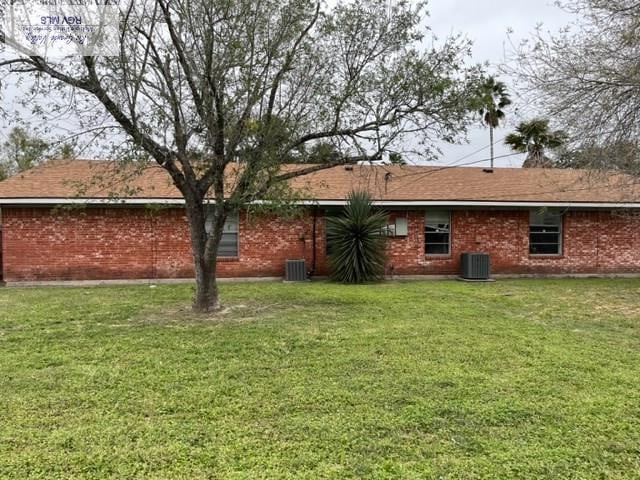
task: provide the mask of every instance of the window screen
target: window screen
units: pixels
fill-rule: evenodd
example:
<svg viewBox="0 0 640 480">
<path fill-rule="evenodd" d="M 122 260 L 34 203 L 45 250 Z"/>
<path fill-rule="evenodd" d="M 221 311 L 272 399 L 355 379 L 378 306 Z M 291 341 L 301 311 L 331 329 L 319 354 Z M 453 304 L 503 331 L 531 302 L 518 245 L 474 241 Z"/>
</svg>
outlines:
<svg viewBox="0 0 640 480">
<path fill-rule="evenodd" d="M 550 212 L 530 211 L 530 231 L 529 246 L 530 254 L 547 255 L 559 255 L 561 252 L 561 238 L 562 216 L 556 212 Z"/>
<path fill-rule="evenodd" d="M 425 251 L 427 255 L 450 254 L 450 212 L 441 210 L 426 211 L 425 222 Z"/>
<path fill-rule="evenodd" d="M 238 250 L 239 218 L 237 213 L 232 213 L 228 215 L 223 228 L 223 232 L 220 244 L 218 250 L 218 257 L 236 257 L 239 255 Z M 206 228 L 207 232 L 210 232 L 212 228 L 212 224 L 213 220 L 212 213 L 209 213 L 206 223 Z"/>
</svg>

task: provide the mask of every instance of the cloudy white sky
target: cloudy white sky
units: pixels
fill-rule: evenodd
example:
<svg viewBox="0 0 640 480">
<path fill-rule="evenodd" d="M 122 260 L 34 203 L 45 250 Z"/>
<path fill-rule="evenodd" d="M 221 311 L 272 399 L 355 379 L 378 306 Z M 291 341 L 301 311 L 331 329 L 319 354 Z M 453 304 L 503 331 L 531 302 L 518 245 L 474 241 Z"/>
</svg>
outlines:
<svg viewBox="0 0 640 480">
<path fill-rule="evenodd" d="M 541 23 L 544 29 L 555 32 L 572 20 L 571 16 L 553 4 L 553 0 L 493 0 L 489 2 L 483 2 L 476 0 L 430 0 L 429 5 L 430 17 L 429 24 L 437 36 L 443 37 L 453 33 L 464 33 L 473 43 L 473 60 L 477 62 L 489 62 L 494 66 L 504 61 L 505 53 L 509 52 L 509 38 L 516 43 L 527 36 Z M 438 163 L 446 164 L 455 163 L 464 163 L 489 157 L 489 131 L 483 128 L 475 128 L 470 132 L 468 145 L 444 145 L 442 157 Z M 506 112 L 507 116 L 505 127 L 496 130 L 496 156 L 512 153 L 500 141 L 523 118 L 524 105 L 518 105 L 517 92 L 511 92 L 516 104 Z M 520 166 L 524 159 L 522 154 L 496 160 L 495 166 Z M 478 153 L 472 154 L 483 147 L 487 147 Z M 508 28 L 512 30 L 511 35 L 507 35 Z"/>
<path fill-rule="evenodd" d="M 490 71 L 495 71 L 497 65 L 503 62 L 509 51 L 509 39 L 516 43 L 529 35 L 539 23 L 547 30 L 553 33 L 571 21 L 571 16 L 553 4 L 553 0 L 495 0 L 488 2 L 481 2 L 477 0 L 429 0 L 430 17 L 427 22 L 436 36 L 443 38 L 451 34 L 461 33 L 473 42 L 473 55 L 472 62 L 490 62 Z M 456 164 L 472 162 L 488 158 L 489 154 L 489 131 L 480 126 L 478 120 L 478 126 L 471 129 L 467 143 L 460 145 L 443 144 L 441 148 L 443 152 L 437 164 Z M 508 111 L 505 124 L 495 132 L 496 156 L 513 153 L 502 144 L 503 137 L 511 131 L 517 123 L 527 117 L 523 114 L 526 106 L 518 102 L 516 90 L 510 89 L 515 103 Z M 496 160 L 495 166 L 519 167 L 524 159 L 522 155 L 514 155 Z M 3 98 L 4 108 L 18 110 L 12 98 Z M 0 122 L 0 141 L 11 127 L 4 122 Z M 28 117 L 25 111 L 20 116 Z M 511 34 L 507 35 L 509 29 Z"/>
</svg>

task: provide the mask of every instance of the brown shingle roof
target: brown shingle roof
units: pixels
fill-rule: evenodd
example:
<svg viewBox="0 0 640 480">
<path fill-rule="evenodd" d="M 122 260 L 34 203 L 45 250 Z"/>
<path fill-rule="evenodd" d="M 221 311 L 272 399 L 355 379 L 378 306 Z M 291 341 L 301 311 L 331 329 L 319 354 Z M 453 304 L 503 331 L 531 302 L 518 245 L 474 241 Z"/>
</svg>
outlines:
<svg viewBox="0 0 640 480">
<path fill-rule="evenodd" d="M 304 192 L 304 196 L 318 201 L 343 200 L 352 189 L 367 189 L 376 200 L 407 202 L 431 201 L 506 202 L 640 203 L 640 187 L 634 178 L 618 174 L 612 175 L 597 174 L 586 170 L 497 168 L 490 174 L 479 168 L 462 167 L 450 168 L 427 166 L 380 166 L 358 165 L 349 170 L 341 166 L 313 173 L 293 180 L 292 185 Z M 6 204 L 12 199 L 53 199 L 83 198 L 104 199 L 115 194 L 121 198 L 136 199 L 180 199 L 181 195 L 172 184 L 167 173 L 158 166 L 148 166 L 139 175 L 130 169 L 116 169 L 114 162 L 79 160 L 57 160 L 43 165 L 0 182 L 0 202 Z"/>
</svg>

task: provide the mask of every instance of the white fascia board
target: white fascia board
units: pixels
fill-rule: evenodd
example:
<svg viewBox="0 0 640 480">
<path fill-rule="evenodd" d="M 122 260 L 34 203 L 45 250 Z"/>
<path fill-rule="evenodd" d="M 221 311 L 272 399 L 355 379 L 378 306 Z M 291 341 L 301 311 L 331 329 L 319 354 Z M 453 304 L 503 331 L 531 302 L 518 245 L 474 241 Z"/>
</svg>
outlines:
<svg viewBox="0 0 640 480">
<path fill-rule="evenodd" d="M 574 208 L 640 208 L 640 202 L 557 202 L 523 201 L 477 201 L 459 200 L 455 201 L 447 200 L 421 201 L 382 200 L 373 202 L 374 205 L 385 207 L 485 207 L 531 208 L 539 207 Z M 102 205 L 184 205 L 184 199 L 178 198 L 134 198 L 120 199 L 98 198 L 43 198 L 0 198 L 0 205 Z M 345 206 L 345 200 L 305 200 L 297 203 L 301 205 L 312 206 Z M 262 201 L 253 202 L 259 204 L 266 203 Z"/>
<path fill-rule="evenodd" d="M 59 205 L 110 205 L 114 206 L 121 205 L 147 205 L 151 204 L 174 205 L 184 205 L 184 199 L 173 198 L 169 199 L 153 198 L 133 198 L 121 199 L 99 198 L 77 198 L 73 197 L 71 198 L 0 198 L 0 205 L 50 205 L 54 206 Z"/>
<path fill-rule="evenodd" d="M 554 202 L 510 201 L 499 202 L 493 201 L 372 201 L 374 205 L 386 207 L 431 207 L 435 206 L 440 207 L 494 207 L 525 208 L 546 207 L 569 208 L 640 208 L 640 202 L 619 202 L 615 203 L 595 202 Z M 326 201 L 305 201 L 300 203 L 304 205 L 333 206 L 343 206 L 347 202 L 336 200 L 334 201 L 328 200 Z"/>
</svg>

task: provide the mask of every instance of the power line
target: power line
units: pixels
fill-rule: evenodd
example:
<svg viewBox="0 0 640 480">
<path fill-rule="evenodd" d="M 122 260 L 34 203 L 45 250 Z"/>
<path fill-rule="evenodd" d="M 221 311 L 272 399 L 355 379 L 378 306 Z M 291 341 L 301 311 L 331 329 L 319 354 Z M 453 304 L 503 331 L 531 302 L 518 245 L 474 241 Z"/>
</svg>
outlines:
<svg viewBox="0 0 640 480">
<path fill-rule="evenodd" d="M 491 158 L 484 158 L 482 159 L 464 163 L 460 163 L 461 161 L 489 148 L 492 145 L 489 143 L 483 147 L 473 152 L 467 154 L 460 158 L 441 167 L 442 168 L 447 168 L 467 166 L 476 164 L 491 160 Z M 514 152 L 514 153 L 497 156 L 494 156 L 493 159 L 497 159 L 509 157 L 521 154 L 520 152 Z M 403 178 L 407 176 L 420 175 L 424 174 L 426 172 L 415 172 L 398 176 L 397 178 Z M 506 138 L 506 135 L 494 142 L 495 143 L 500 142 Z M 418 164 L 413 166 L 419 166 Z"/>
<path fill-rule="evenodd" d="M 491 158 L 484 158 L 482 159 L 473 161 L 454 165 L 447 165 L 440 167 L 433 167 L 425 172 L 418 172 L 408 173 L 404 175 L 401 175 L 395 178 L 404 178 L 414 176 L 419 177 L 409 183 L 405 183 L 389 191 L 391 192 L 395 191 L 401 188 L 405 188 L 409 185 L 411 185 L 420 180 L 432 174 L 445 170 L 472 165 L 480 163 L 485 162 Z M 520 155 L 520 152 L 513 152 L 515 153 L 501 155 L 499 156 L 494 156 L 494 159 L 507 158 L 516 155 Z"/>
<path fill-rule="evenodd" d="M 446 165 L 450 165 L 448 166 L 460 164 L 459 163 L 459 162 L 466 159 L 491 147 L 491 142 L 483 147 L 473 152 L 467 154 L 454 161 Z M 496 141 L 494 141 L 494 144 L 501 142 L 506 138 L 506 135 Z M 494 157 L 494 159 L 496 158 L 498 157 Z"/>
</svg>

